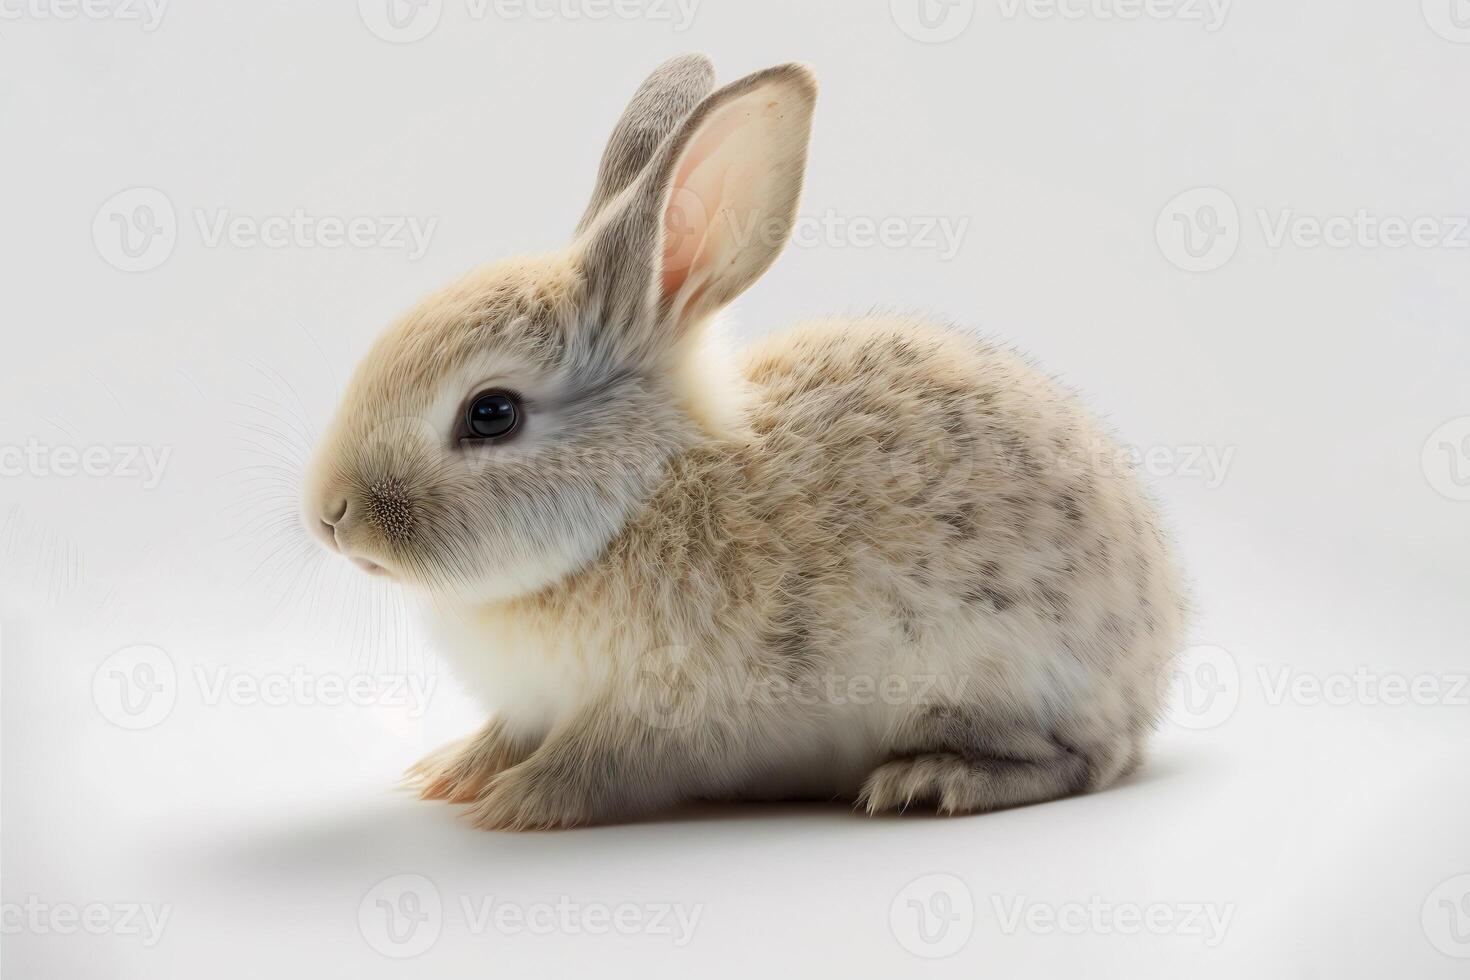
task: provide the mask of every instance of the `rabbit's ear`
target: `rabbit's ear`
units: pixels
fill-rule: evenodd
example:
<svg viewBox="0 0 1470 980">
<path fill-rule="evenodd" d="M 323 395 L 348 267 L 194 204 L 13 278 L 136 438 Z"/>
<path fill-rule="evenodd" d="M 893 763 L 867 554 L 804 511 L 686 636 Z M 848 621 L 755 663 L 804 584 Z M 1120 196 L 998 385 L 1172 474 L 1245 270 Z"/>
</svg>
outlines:
<svg viewBox="0 0 1470 980">
<path fill-rule="evenodd" d="M 641 84 L 616 125 L 603 154 L 592 198 L 577 227 L 579 235 L 606 205 L 638 177 L 661 144 L 714 88 L 715 76 L 713 64 L 703 54 L 686 54 L 669 60 L 661 65 Z"/>
<path fill-rule="evenodd" d="M 816 92 L 814 77 L 804 66 L 792 64 L 763 70 L 723 87 L 706 98 L 659 149 L 640 178 L 589 229 L 583 246 L 588 278 L 606 328 L 648 325 L 654 332 L 635 340 L 662 345 L 678 340 L 741 293 L 770 266 L 791 235 L 802 186 Z"/>
</svg>

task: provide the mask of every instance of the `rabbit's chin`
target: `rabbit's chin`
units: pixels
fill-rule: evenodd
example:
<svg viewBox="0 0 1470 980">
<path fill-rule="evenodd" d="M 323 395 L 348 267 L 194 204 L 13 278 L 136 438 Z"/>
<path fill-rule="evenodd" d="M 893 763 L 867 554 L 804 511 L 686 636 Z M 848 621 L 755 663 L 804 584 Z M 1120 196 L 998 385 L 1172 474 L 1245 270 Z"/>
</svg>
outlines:
<svg viewBox="0 0 1470 980">
<path fill-rule="evenodd" d="M 564 576 L 544 573 L 536 576 L 529 575 L 521 576 L 497 575 L 469 580 L 457 579 L 452 580 L 419 578 L 399 580 L 406 592 L 428 611 L 452 613 L 456 610 L 485 607 L 514 601 L 552 586 Z"/>
<path fill-rule="evenodd" d="M 400 583 L 426 606 L 451 610 L 509 602 L 551 589 L 593 563 L 606 546 L 609 535 L 589 535 L 574 541 L 557 542 L 561 547 L 485 569 L 460 571 L 417 569 L 399 574 L 390 567 L 388 577 Z"/>
</svg>

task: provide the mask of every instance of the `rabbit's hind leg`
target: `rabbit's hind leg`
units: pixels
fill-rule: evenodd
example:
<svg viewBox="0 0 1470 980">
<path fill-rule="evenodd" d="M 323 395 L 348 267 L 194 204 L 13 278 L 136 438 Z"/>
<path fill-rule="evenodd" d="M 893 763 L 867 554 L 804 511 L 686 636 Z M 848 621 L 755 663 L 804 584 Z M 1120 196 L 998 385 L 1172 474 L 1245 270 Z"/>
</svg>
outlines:
<svg viewBox="0 0 1470 980">
<path fill-rule="evenodd" d="M 944 813 L 973 813 L 1047 801 L 1083 792 L 1110 783 L 1123 763 L 1118 753 L 1128 748 L 1128 738 L 1078 737 L 1085 729 L 1073 724 L 1049 731 L 1031 718 L 964 705 L 931 705 L 915 713 L 889 748 L 887 759 L 869 774 L 858 796 L 858 804 L 870 814 L 922 804 Z"/>
<path fill-rule="evenodd" d="M 897 809 L 901 811 L 916 803 L 933 808 L 942 814 L 966 814 L 1042 802 L 1078 793 L 1088 786 L 1088 764 L 1078 753 L 1062 750 L 1051 759 L 1037 761 L 1002 758 L 970 758 L 954 752 L 927 753 L 895 759 L 880 766 L 867 777 L 856 804 L 871 814 Z"/>
</svg>

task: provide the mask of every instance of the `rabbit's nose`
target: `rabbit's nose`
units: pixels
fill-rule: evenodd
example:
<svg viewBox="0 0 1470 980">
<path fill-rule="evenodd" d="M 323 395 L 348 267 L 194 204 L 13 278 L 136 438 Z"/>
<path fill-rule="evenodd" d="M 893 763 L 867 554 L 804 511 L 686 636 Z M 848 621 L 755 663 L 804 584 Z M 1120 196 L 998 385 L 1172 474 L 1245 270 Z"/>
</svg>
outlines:
<svg viewBox="0 0 1470 980">
<path fill-rule="evenodd" d="M 328 500 L 318 516 L 317 525 L 318 536 L 331 548 L 335 550 L 340 550 L 340 543 L 337 539 L 336 532 L 337 526 L 345 521 L 349 507 L 346 496 Z"/>
<path fill-rule="evenodd" d="M 333 527 L 345 517 L 350 503 L 344 495 L 328 502 L 323 510 L 322 519 L 323 523 Z"/>
</svg>

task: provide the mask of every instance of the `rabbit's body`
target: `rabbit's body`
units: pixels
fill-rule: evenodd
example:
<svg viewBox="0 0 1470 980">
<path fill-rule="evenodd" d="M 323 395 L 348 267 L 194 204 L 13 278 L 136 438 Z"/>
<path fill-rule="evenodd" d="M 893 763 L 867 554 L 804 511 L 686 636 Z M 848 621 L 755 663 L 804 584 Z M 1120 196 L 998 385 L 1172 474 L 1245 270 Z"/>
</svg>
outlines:
<svg viewBox="0 0 1470 980">
<path fill-rule="evenodd" d="M 562 826 L 639 814 L 689 798 L 849 797 L 875 812 L 924 801 L 952 813 L 1031 803 L 1106 785 L 1139 761 L 1182 630 L 1178 581 L 1148 504 L 1119 452 L 1070 399 L 1011 352 L 907 318 L 820 321 L 759 343 L 736 362 L 710 342 L 710 321 L 775 259 L 794 224 L 816 87 L 800 66 L 774 67 L 715 91 L 708 61 L 688 56 L 666 64 L 641 87 L 610 140 L 589 209 L 567 252 L 487 266 L 429 298 L 381 338 L 358 371 L 315 464 L 306 496 L 307 523 L 328 545 L 423 596 L 446 652 L 492 713 L 484 730 L 427 758 L 412 771 L 424 797 L 472 803 L 475 822 L 490 829 Z"/>
<path fill-rule="evenodd" d="M 631 786 L 636 798 L 608 801 L 613 812 L 635 811 L 681 798 L 854 797 L 870 779 L 868 803 L 878 809 L 925 798 L 962 810 L 987 790 L 968 774 L 979 759 L 1034 762 L 1039 773 L 986 804 L 1005 805 L 1106 785 L 1136 762 L 1159 710 L 1160 680 L 1181 638 L 1178 582 L 1148 506 L 1121 455 L 1071 401 L 1018 357 L 955 332 L 895 317 L 819 323 L 775 336 L 745 354 L 746 399 L 736 433 L 702 433 L 676 455 L 650 501 L 596 561 L 541 593 L 449 615 L 444 638 L 460 676 L 482 695 L 498 721 L 495 736 L 537 745 L 551 732 L 607 702 L 622 704 L 634 728 L 651 725 L 661 745 L 656 787 Z M 946 770 L 944 757 L 967 760 L 959 776 Z"/>
</svg>

